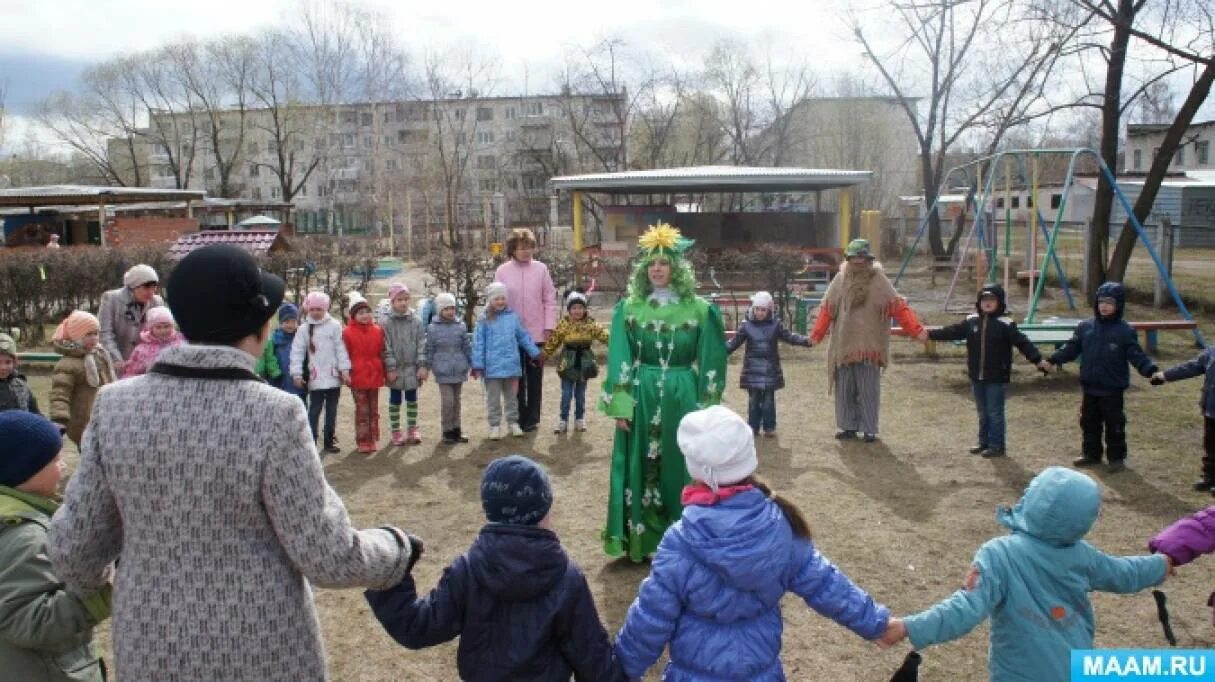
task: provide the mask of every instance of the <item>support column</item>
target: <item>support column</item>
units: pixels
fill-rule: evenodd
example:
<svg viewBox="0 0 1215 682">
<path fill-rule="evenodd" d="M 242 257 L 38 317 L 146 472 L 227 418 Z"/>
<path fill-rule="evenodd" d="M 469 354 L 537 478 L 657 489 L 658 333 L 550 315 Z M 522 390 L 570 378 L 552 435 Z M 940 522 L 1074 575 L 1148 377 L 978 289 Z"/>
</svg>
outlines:
<svg viewBox="0 0 1215 682">
<path fill-rule="evenodd" d="M 99 203 L 98 208 L 99 236 L 101 247 L 106 247 L 107 243 L 105 231 L 106 213 L 104 203 Z"/>
<path fill-rule="evenodd" d="M 851 187 L 846 187 L 839 190 L 838 212 L 839 244 L 841 248 L 846 246 L 853 238 L 852 231 L 852 223 L 851 219 L 853 191 Z"/>
<path fill-rule="evenodd" d="M 572 194 L 572 212 L 573 220 L 572 233 L 573 249 L 575 254 L 580 253 L 583 247 L 583 218 L 582 191 L 574 191 Z"/>
</svg>

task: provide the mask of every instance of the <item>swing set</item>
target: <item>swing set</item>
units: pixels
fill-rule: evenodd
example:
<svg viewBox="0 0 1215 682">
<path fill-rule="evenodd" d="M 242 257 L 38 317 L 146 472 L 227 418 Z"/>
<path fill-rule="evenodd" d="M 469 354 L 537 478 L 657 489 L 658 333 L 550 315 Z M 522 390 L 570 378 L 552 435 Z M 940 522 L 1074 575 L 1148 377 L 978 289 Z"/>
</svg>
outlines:
<svg viewBox="0 0 1215 682">
<path fill-rule="evenodd" d="M 1048 148 L 1004 151 L 950 168 L 938 188 L 937 198 L 929 208 L 894 280 L 897 286 L 927 229 L 932 215 L 937 212 L 940 198 L 953 183 L 969 187 L 962 215 L 973 211 L 974 215 L 962 246 L 956 253 L 956 262 L 944 306 L 948 312 L 960 276 L 967 263 L 972 242 L 978 239 L 977 254 L 986 257 L 985 281 L 997 281 L 999 266 L 1002 261 L 1004 289 L 1009 291 L 1012 255 L 1012 209 L 1010 199 L 1013 187 L 1030 189 L 1027 259 L 1030 297 L 1024 323 L 1019 326 L 1032 341 L 1060 344 L 1069 338 L 1076 323 L 1054 322 L 1036 323 L 1039 302 L 1052 266 L 1071 310 L 1077 309 L 1056 249 L 1059 234 L 1071 190 L 1074 185 L 1077 160 L 1083 156 L 1090 156 L 1095 160 L 1152 260 L 1159 276 L 1185 320 L 1174 323 L 1130 323 L 1148 335 L 1148 345 L 1154 347 L 1157 329 L 1190 329 L 1201 348 L 1205 342 L 1192 315 L 1187 309 L 1170 276 L 1112 173 L 1096 151 L 1089 148 Z M 1065 182 L 1053 222 L 1049 229 L 1037 202 L 1039 183 L 1039 156 L 1066 154 L 1069 158 Z M 988 212 L 995 194 L 997 179 L 1002 179 L 1004 220 L 1003 254 L 1000 253 L 999 232 L 993 213 Z M 1046 239 L 1047 246 L 1038 268 L 1037 233 Z M 1027 159 L 1031 166 L 1027 173 Z"/>
</svg>

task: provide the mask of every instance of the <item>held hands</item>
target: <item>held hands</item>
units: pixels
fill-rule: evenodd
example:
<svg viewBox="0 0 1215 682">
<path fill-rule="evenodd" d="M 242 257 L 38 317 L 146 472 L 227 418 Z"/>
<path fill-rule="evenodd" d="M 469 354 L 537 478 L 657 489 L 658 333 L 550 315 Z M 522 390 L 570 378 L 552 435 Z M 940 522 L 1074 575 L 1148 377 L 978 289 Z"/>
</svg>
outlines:
<svg viewBox="0 0 1215 682">
<path fill-rule="evenodd" d="M 921 329 L 921 331 L 916 335 L 915 339 L 921 342 L 925 342 L 929 340 L 929 337 L 927 329 Z"/>
<path fill-rule="evenodd" d="M 411 533 L 406 535 L 410 550 L 410 557 L 407 563 L 406 573 L 411 572 L 413 567 L 421 558 L 424 553 L 424 544 L 421 538 Z"/>
<path fill-rule="evenodd" d="M 617 429 L 618 428 L 628 433 L 631 430 L 630 421 L 631 420 L 620 418 L 616 420 Z"/>
<path fill-rule="evenodd" d="M 349 386 L 351 381 L 351 375 L 349 371 L 341 371 L 341 380 L 343 384 Z"/>
<path fill-rule="evenodd" d="M 1154 386 L 1159 386 L 1165 384 L 1167 381 L 1162 371 L 1156 371 L 1150 378 L 1150 384 Z"/>
<path fill-rule="evenodd" d="M 1037 363 L 1037 367 L 1044 375 L 1048 375 L 1055 367 L 1049 360 L 1043 359 Z"/>
<path fill-rule="evenodd" d="M 392 384 L 396 382 L 399 376 L 397 372 L 393 371 L 387 372 L 386 381 L 388 384 Z"/>
<path fill-rule="evenodd" d="M 480 380 L 483 375 L 483 371 L 479 369 L 472 369 L 470 372 L 470 377 L 474 380 Z"/>
<path fill-rule="evenodd" d="M 306 381 L 301 377 L 293 377 L 293 383 L 296 388 L 302 389 L 306 387 Z"/>
<path fill-rule="evenodd" d="M 428 378 L 429 374 L 426 368 L 418 368 L 416 374 L 416 378 L 419 383 L 425 382 Z"/>
<path fill-rule="evenodd" d="M 1166 576 L 1173 577 L 1177 576 L 1176 565 L 1171 556 L 1163 553 L 1157 553 L 1163 556 L 1166 562 Z"/>
<path fill-rule="evenodd" d="M 903 621 L 899 618 L 891 617 L 888 621 L 885 631 L 875 642 L 882 649 L 888 648 L 897 644 L 907 637 L 907 631 Z"/>
</svg>

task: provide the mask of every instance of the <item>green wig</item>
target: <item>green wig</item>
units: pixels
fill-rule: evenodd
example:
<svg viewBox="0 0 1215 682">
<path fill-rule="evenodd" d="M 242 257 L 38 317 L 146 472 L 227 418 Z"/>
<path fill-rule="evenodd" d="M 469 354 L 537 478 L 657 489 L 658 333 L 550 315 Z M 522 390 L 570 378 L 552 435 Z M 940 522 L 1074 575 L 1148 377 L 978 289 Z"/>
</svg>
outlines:
<svg viewBox="0 0 1215 682">
<path fill-rule="evenodd" d="M 667 260 L 671 266 L 671 278 L 670 289 L 677 294 L 681 301 L 689 301 L 696 296 L 696 282 L 693 268 L 684 255 L 694 242 L 681 236 L 678 230 L 660 221 L 639 239 L 639 251 L 628 285 L 628 296 L 631 301 L 642 303 L 647 301 L 654 288 L 649 279 L 647 270 L 652 263 L 660 258 Z"/>
</svg>

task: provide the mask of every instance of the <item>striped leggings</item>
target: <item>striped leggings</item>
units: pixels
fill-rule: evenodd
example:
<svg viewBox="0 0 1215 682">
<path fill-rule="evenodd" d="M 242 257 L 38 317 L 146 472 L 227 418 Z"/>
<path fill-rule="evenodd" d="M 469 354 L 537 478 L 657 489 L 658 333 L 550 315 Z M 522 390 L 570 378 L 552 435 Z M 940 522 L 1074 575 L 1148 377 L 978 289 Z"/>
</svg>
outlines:
<svg viewBox="0 0 1215 682">
<path fill-rule="evenodd" d="M 878 434 L 880 399 L 880 367 L 869 363 L 855 363 L 841 366 L 836 369 L 834 393 L 837 425 L 838 429 L 871 434 Z"/>
</svg>

